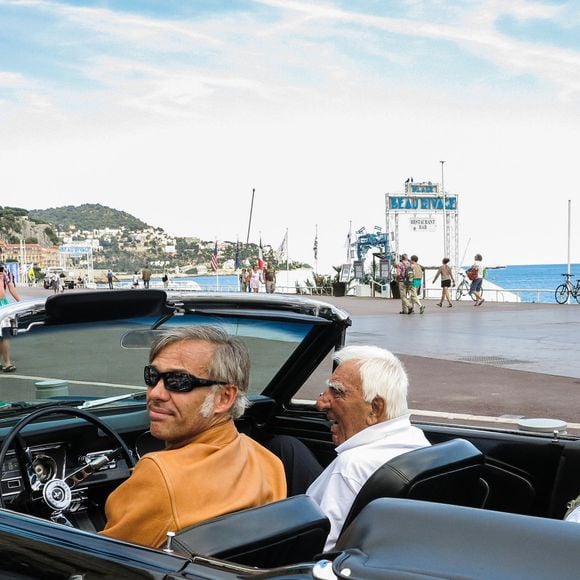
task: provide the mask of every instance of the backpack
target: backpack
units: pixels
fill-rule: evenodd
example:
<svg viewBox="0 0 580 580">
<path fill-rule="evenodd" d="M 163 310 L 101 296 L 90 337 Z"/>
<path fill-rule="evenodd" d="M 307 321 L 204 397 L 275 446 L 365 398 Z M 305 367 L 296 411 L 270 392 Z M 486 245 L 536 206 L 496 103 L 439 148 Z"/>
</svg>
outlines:
<svg viewBox="0 0 580 580">
<path fill-rule="evenodd" d="M 466 271 L 466 276 L 467 274 L 468 279 L 472 281 L 477 279 L 478 275 L 478 270 L 476 267 L 472 267 Z"/>
<path fill-rule="evenodd" d="M 405 280 L 405 276 L 406 268 L 404 263 L 403 262 L 399 262 L 396 267 L 396 278 L 397 282 L 402 282 Z"/>
<path fill-rule="evenodd" d="M 414 275 L 414 270 L 413 265 L 411 262 L 410 264 L 406 266 L 405 273 L 405 282 L 409 284 L 412 284 L 414 280 L 415 276 Z"/>
</svg>

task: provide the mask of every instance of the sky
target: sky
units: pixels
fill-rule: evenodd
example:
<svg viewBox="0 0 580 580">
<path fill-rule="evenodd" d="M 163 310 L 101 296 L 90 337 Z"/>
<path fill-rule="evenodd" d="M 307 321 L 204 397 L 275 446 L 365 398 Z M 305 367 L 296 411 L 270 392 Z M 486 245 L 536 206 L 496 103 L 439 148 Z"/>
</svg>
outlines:
<svg viewBox="0 0 580 580">
<path fill-rule="evenodd" d="M 177 236 L 280 245 L 287 230 L 289 258 L 311 263 L 321 274 L 346 261 L 345 241 L 350 230 L 386 228 L 385 194 L 402 194 L 405 180 L 443 182 L 447 193 L 458 196 L 459 261 L 466 264 L 477 251 L 488 264 L 566 263 L 570 239 L 570 261 L 580 263 L 580 183 L 571 171 L 578 166 L 580 129 L 580 7 L 577 1 L 462 0 L 234 0 L 92 1 L 0 0 L 0 205 L 37 209 L 95 202 L 118 209 Z M 436 216 L 436 232 L 411 232 L 408 215 L 399 217 L 400 250 L 418 254 L 423 264 L 439 264 L 444 251 L 442 216 Z M 312 255 L 315 235 L 318 239 L 318 260 Z"/>
</svg>

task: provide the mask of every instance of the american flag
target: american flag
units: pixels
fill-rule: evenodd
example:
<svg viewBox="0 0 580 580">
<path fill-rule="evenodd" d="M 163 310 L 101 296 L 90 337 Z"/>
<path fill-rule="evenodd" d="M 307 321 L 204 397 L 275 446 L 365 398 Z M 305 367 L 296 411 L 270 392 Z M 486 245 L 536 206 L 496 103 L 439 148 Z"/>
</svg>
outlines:
<svg viewBox="0 0 580 580">
<path fill-rule="evenodd" d="M 211 260 L 211 267 L 213 271 L 217 271 L 218 267 L 218 249 L 217 240 L 215 243 L 214 249 L 212 253 Z"/>
<path fill-rule="evenodd" d="M 263 249 L 261 237 L 260 236 L 260 240 L 258 254 L 258 268 L 259 270 L 263 270 L 265 264 L 263 258 Z"/>
</svg>

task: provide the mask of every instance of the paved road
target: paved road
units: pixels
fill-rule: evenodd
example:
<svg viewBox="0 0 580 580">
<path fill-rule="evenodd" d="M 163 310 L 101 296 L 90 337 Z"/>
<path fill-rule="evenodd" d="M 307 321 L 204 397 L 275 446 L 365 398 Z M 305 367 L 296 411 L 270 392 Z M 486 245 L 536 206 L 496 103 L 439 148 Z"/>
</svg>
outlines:
<svg viewBox="0 0 580 580">
<path fill-rule="evenodd" d="M 438 308 L 435 301 L 425 301 L 427 308 L 424 315 L 399 315 L 400 302 L 396 300 L 356 297 L 332 298 L 326 299 L 349 312 L 354 320 L 346 342 L 360 344 L 367 343 L 379 345 L 395 352 L 405 363 L 410 379 L 409 401 L 417 416 L 450 419 L 463 422 L 466 414 L 480 416 L 479 423 L 512 427 L 519 417 L 550 417 L 564 420 L 571 424 L 580 423 L 580 359 L 578 355 L 580 340 L 580 305 L 494 303 L 488 302 L 477 308 L 470 302 L 454 303 L 453 308 Z M 577 428 L 570 424 L 569 433 Z"/>
<path fill-rule="evenodd" d="M 350 313 L 354 323 L 347 335 L 347 344 L 373 344 L 387 348 L 400 356 L 406 366 L 410 379 L 409 401 L 415 418 L 466 423 L 470 419 L 482 424 L 514 428 L 519 417 L 550 417 L 569 422 L 569 432 L 580 432 L 580 359 L 578 355 L 580 339 L 580 305 L 524 304 L 487 302 L 478 308 L 470 301 L 455 303 L 453 308 L 438 308 L 435 301 L 425 301 L 427 308 L 425 314 L 399 315 L 400 301 L 381 298 L 353 297 L 322 297 Z M 48 291 L 40 289 L 20 289 L 23 296 L 49 295 Z"/>
</svg>

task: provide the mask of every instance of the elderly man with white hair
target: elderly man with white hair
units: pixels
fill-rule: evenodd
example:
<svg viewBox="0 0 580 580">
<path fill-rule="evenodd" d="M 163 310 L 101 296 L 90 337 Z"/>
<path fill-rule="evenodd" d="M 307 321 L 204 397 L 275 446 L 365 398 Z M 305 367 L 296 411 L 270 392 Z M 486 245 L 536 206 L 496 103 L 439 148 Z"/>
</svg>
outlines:
<svg viewBox="0 0 580 580">
<path fill-rule="evenodd" d="M 337 352 L 334 357 L 338 365 L 327 383 L 327 388 L 319 397 L 316 404 L 318 410 L 325 411 L 328 419 L 332 422 L 331 431 L 333 441 L 336 445 L 337 457 L 308 488 L 307 494 L 315 500 L 330 519 L 331 529 L 325 545 L 326 552 L 333 549 L 346 518 L 357 494 L 368 479 L 381 465 L 401 454 L 430 445 L 422 430 L 411 425 L 407 402 L 408 379 L 402 363 L 390 351 L 372 346 L 349 346 Z"/>
</svg>

